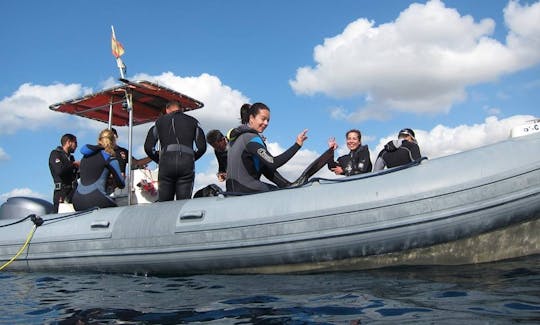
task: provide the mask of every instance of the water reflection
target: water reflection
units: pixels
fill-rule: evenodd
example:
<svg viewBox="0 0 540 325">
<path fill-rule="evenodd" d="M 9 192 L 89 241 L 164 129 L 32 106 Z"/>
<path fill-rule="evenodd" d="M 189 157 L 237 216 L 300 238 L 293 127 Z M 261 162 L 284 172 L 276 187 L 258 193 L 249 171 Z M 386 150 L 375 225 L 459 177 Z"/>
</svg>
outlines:
<svg viewBox="0 0 540 325">
<path fill-rule="evenodd" d="M 0 273 L 0 293 L 4 300 L 0 308 L 0 323 L 13 324 L 174 324 L 196 322 L 222 324 L 318 324 L 409 323 L 479 323 L 534 322 L 540 320 L 540 256 L 520 260 L 472 266 L 448 267 L 404 267 L 370 271 L 303 275 L 256 275 L 244 276 L 207 275 L 167 278 L 104 274 L 64 274 Z"/>
</svg>

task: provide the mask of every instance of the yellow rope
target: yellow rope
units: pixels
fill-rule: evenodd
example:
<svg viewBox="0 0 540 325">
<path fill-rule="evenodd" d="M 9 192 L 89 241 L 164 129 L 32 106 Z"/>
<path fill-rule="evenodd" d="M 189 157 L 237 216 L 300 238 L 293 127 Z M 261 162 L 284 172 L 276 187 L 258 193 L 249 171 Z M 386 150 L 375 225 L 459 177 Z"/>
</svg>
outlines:
<svg viewBox="0 0 540 325">
<path fill-rule="evenodd" d="M 27 237 L 26 241 L 19 251 L 18 251 L 16 255 L 7 262 L 1 266 L 0 267 L 0 271 L 2 270 L 9 265 L 17 258 L 18 258 L 21 253 L 25 250 L 33 236 L 36 230 L 37 226 L 38 225 L 34 225 L 31 231 Z"/>
</svg>

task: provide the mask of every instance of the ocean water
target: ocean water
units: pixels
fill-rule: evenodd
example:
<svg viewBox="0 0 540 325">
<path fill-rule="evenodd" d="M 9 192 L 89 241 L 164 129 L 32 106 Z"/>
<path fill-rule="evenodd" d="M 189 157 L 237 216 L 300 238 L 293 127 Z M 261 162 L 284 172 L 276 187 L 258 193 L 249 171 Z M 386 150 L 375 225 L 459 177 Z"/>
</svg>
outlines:
<svg viewBox="0 0 540 325">
<path fill-rule="evenodd" d="M 0 324 L 266 324 L 506 324 L 510 323 L 540 324 L 540 255 L 520 259 L 479 265 L 423 267 L 401 267 L 355 272 L 340 272 L 300 275 L 208 275 L 165 277 L 107 274 L 40 273 L 20 273 L 0 272 Z"/>
</svg>

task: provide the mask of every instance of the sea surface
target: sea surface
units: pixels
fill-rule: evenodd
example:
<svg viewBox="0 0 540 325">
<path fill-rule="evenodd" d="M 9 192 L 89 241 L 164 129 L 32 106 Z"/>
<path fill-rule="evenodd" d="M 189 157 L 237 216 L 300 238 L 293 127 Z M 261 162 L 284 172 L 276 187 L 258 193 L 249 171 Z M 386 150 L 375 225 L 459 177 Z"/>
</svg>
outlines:
<svg viewBox="0 0 540 325">
<path fill-rule="evenodd" d="M 0 324 L 276 324 L 505 324 L 509 323 L 540 324 L 540 255 L 516 260 L 470 266 L 403 267 L 364 271 L 327 273 L 303 275 L 208 275 L 165 277 L 106 274 L 44 273 L 20 273 L 0 272 Z"/>
</svg>

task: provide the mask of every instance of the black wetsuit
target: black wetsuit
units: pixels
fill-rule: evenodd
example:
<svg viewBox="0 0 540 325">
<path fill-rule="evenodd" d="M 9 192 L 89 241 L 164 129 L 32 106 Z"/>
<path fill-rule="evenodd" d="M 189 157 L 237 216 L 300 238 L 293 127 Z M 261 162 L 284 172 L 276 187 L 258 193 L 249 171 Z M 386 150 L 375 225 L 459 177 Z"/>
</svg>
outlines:
<svg viewBox="0 0 540 325">
<path fill-rule="evenodd" d="M 80 182 L 73 197 L 73 204 L 76 211 L 97 207 L 102 208 L 118 206 L 106 193 L 106 185 L 110 174 L 112 174 L 114 181 L 119 188 L 125 188 L 124 179 L 121 172 L 118 160 L 106 152 L 101 146 L 85 145 L 80 150 L 83 155 L 80 166 Z"/>
<path fill-rule="evenodd" d="M 76 182 L 77 178 L 78 168 L 73 163 L 75 160 L 73 155 L 65 152 L 61 146 L 58 146 L 57 148 L 51 151 L 49 159 L 49 167 L 54 183 L 53 204 L 54 208 L 53 212 L 58 212 L 58 209 L 60 200 L 71 203 L 73 194 L 77 186 Z"/>
<path fill-rule="evenodd" d="M 227 167 L 227 155 L 228 157 L 227 149 L 223 151 L 220 151 L 214 150 L 215 155 L 218 162 L 218 173 L 226 173 Z"/>
<path fill-rule="evenodd" d="M 125 175 L 127 163 L 128 163 L 128 155 L 129 153 L 127 149 L 119 146 L 118 146 L 114 149 L 115 153 L 115 157 L 117 158 L 120 168 L 121 172 Z"/>
<path fill-rule="evenodd" d="M 372 168 L 372 163 L 371 163 L 369 150 L 367 145 L 361 145 L 357 149 L 349 151 L 349 154 L 341 156 L 337 159 L 337 163 L 335 162 L 330 162 L 328 165 L 329 169 L 336 167 L 338 164 L 343 170 L 343 175 L 348 176 L 354 175 L 358 174 L 371 172 Z"/>
<path fill-rule="evenodd" d="M 159 182 L 159 201 L 169 201 L 174 199 L 176 194 L 176 200 L 191 198 L 195 174 L 195 161 L 201 157 L 206 151 L 206 142 L 204 133 L 196 119 L 179 111 L 177 111 L 160 117 L 149 131 L 144 145 L 145 151 L 152 160 L 159 164 L 158 180 Z M 157 152 L 155 148 L 158 139 L 161 146 L 161 151 Z M 193 148 L 194 142 L 197 149 L 196 152 Z"/>
<path fill-rule="evenodd" d="M 296 143 L 279 156 L 273 157 L 267 150 L 266 145 L 260 135 L 255 131 L 247 127 L 240 127 L 238 134 L 228 150 L 227 175 L 226 187 L 228 192 L 251 193 L 263 192 L 276 189 L 276 186 L 260 181 L 261 174 L 276 184 L 281 188 L 291 184 L 277 172 L 277 168 L 283 165 L 292 158 L 301 147 Z"/>
<path fill-rule="evenodd" d="M 374 171 L 383 170 L 385 167 L 390 168 L 400 166 L 420 159 L 421 155 L 419 147 L 415 142 L 411 142 L 404 139 L 399 139 L 397 140 L 393 140 L 387 143 L 378 155 L 377 159 L 374 166 Z"/>
</svg>

